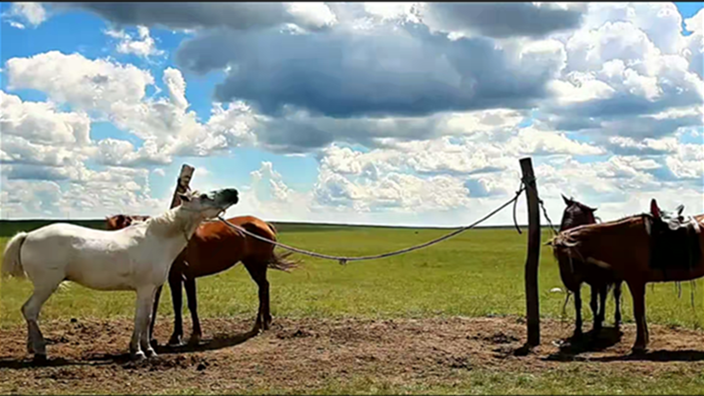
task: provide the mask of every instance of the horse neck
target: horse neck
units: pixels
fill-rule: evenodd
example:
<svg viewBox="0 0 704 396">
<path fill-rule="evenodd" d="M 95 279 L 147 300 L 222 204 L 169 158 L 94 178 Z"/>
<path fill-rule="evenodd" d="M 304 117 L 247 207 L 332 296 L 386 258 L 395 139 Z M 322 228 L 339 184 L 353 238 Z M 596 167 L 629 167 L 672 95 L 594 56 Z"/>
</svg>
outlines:
<svg viewBox="0 0 704 396">
<path fill-rule="evenodd" d="M 181 205 L 158 216 L 150 218 L 147 222 L 148 231 L 158 235 L 162 235 L 168 237 L 180 236 L 189 240 L 202 220 L 201 213 L 185 209 Z"/>
<path fill-rule="evenodd" d="M 583 263 L 575 259 L 571 259 L 568 257 L 557 258 L 560 276 L 563 282 L 568 289 L 574 291 L 578 288 L 582 281 L 582 270 Z M 567 209 L 563 215 L 559 231 L 571 229 L 582 225 L 595 224 L 596 221 L 590 213 L 588 214 L 584 212 L 580 213 L 580 215 L 576 215 L 572 212 L 567 212 Z M 585 211 L 581 207 L 580 210 Z"/>
</svg>

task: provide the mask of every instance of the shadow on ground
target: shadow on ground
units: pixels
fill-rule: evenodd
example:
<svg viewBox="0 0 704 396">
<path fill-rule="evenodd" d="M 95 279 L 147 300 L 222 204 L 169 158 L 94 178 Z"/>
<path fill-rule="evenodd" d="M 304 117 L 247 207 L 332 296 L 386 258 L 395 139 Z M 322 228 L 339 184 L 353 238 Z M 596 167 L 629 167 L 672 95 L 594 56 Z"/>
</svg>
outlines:
<svg viewBox="0 0 704 396">
<path fill-rule="evenodd" d="M 0 369 L 21 369 L 41 367 L 55 367 L 89 365 L 100 365 L 119 364 L 129 366 L 138 366 L 147 364 L 151 361 L 133 362 L 128 352 L 122 354 L 102 354 L 89 356 L 84 360 L 65 359 L 60 357 L 43 360 L 34 360 L 30 358 L 14 359 L 0 359 Z M 234 335 L 229 335 L 223 334 L 217 335 L 211 339 L 201 340 L 200 344 L 186 344 L 179 346 L 172 346 L 162 345 L 155 348 L 157 355 L 170 355 L 199 352 L 223 349 L 241 344 L 258 335 L 258 331 L 250 331 L 245 333 Z"/>
<path fill-rule="evenodd" d="M 233 335 L 220 334 L 215 336 L 211 339 L 206 339 L 202 340 L 197 344 L 186 344 L 178 346 L 159 345 L 155 348 L 156 355 L 167 355 L 207 351 L 223 349 L 241 344 L 258 335 L 257 331 L 249 331 L 249 332 Z M 131 362 L 129 352 L 122 354 L 103 354 L 89 357 L 88 360 L 93 362 L 110 361 L 123 364 Z"/>
</svg>

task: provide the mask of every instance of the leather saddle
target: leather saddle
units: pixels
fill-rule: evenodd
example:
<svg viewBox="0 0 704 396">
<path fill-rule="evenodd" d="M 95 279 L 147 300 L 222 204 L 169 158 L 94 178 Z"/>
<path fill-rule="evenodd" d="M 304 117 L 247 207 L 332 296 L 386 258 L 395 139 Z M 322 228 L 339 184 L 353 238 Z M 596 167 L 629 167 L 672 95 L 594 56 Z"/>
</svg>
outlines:
<svg viewBox="0 0 704 396">
<path fill-rule="evenodd" d="M 675 212 L 663 211 L 657 205 L 656 200 L 651 199 L 651 211 L 644 216 L 646 231 L 650 238 L 650 268 L 666 271 L 671 270 L 690 270 L 696 266 L 701 259 L 700 238 L 701 228 L 698 222 L 691 216 L 681 216 L 685 205 L 679 205 Z"/>
</svg>

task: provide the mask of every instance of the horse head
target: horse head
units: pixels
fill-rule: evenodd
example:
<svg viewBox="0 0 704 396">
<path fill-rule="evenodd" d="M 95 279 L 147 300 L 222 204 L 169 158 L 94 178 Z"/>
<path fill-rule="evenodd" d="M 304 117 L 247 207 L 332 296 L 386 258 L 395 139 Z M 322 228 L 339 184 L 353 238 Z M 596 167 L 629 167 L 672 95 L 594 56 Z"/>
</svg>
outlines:
<svg viewBox="0 0 704 396">
<path fill-rule="evenodd" d="M 581 225 L 592 224 L 596 223 L 596 219 L 594 213 L 598 208 L 592 208 L 575 200 L 572 198 L 568 198 L 562 195 L 563 200 L 566 205 L 561 222 L 560 231 L 576 227 Z"/>
<path fill-rule="evenodd" d="M 239 200 L 238 191 L 233 188 L 225 188 L 227 189 L 216 190 L 205 193 L 201 193 L 197 191 L 189 191 L 178 195 L 181 201 L 181 207 L 188 212 L 198 212 L 200 216 L 204 219 L 214 218 L 231 206 L 237 204 Z"/>
</svg>

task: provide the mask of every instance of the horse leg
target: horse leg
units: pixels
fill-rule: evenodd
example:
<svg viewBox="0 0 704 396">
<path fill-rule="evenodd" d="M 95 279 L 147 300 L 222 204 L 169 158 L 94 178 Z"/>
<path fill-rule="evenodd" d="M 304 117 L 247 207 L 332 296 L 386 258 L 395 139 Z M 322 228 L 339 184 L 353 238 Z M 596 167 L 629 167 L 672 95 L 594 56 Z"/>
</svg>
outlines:
<svg viewBox="0 0 704 396">
<path fill-rule="evenodd" d="M 154 329 L 160 297 L 162 291 L 163 285 L 157 287 L 155 294 L 154 301 L 149 329 L 149 333 L 150 345 L 154 347 L 158 346 L 158 341 L 154 337 Z"/>
<path fill-rule="evenodd" d="M 578 287 L 574 292 L 574 303 L 575 307 L 576 321 L 574 333 L 573 337 L 578 338 L 582 337 L 582 318 L 581 311 L 582 307 L 581 294 L 581 287 Z"/>
<path fill-rule="evenodd" d="M 621 312 L 620 308 L 621 298 L 621 286 L 623 282 L 619 281 L 615 283 L 613 291 L 614 295 L 615 303 L 615 326 L 617 329 L 620 328 L 621 318 Z"/>
<path fill-rule="evenodd" d="M 597 300 L 599 292 L 599 288 L 591 284 L 590 303 L 590 307 L 592 311 L 593 319 L 593 330 L 594 330 L 593 334 L 598 330 L 599 326 L 598 305 Z"/>
<path fill-rule="evenodd" d="M 264 331 L 268 330 L 272 320 L 269 309 L 269 283 L 266 276 L 267 274 L 267 264 L 251 263 L 244 263 L 244 264 L 250 275 L 257 284 L 259 288 L 258 292 L 259 300 L 259 307 L 256 321 L 255 322 L 254 330 L 257 331 L 261 330 Z"/>
<path fill-rule="evenodd" d="M 158 288 L 157 286 L 150 291 L 149 297 L 147 308 L 147 317 L 142 329 L 142 333 L 140 336 L 140 342 L 141 348 L 145 353 L 147 358 L 156 356 L 156 353 L 153 348 L 151 344 L 151 331 L 150 326 L 153 321 L 154 309 L 149 310 L 149 308 L 153 308 L 153 302 L 155 299 L 155 294 Z"/>
<path fill-rule="evenodd" d="M 174 314 L 174 330 L 168 342 L 168 346 L 180 346 L 182 343 L 183 330 L 182 315 L 182 282 L 181 273 L 178 271 L 171 271 L 168 279 L 172 297 L 172 302 Z"/>
<path fill-rule="evenodd" d="M 605 284 L 599 286 L 599 303 L 598 322 L 597 320 L 598 327 L 595 328 L 595 335 L 601 331 L 605 317 L 605 309 L 606 301 L 608 290 L 608 286 Z"/>
<path fill-rule="evenodd" d="M 197 345 L 200 341 L 202 337 L 202 332 L 197 311 L 197 306 L 196 285 L 195 278 L 187 278 L 184 283 L 189 311 L 190 311 L 192 320 L 192 326 L 193 328 L 191 336 L 188 342 L 193 345 Z"/>
<path fill-rule="evenodd" d="M 21 311 L 26 320 L 28 329 L 27 352 L 35 355 L 34 360 L 39 361 L 46 360 L 46 342 L 40 330 L 38 323 L 38 319 L 41 308 L 58 287 L 61 281 L 56 282 L 49 282 L 42 284 L 35 284 L 33 294 L 22 306 Z"/>
<path fill-rule="evenodd" d="M 137 292 L 134 329 L 129 348 L 131 358 L 134 360 L 141 360 L 145 359 L 145 354 L 140 347 L 146 342 L 143 342 L 142 338 L 149 326 L 149 317 L 152 306 L 152 301 L 154 294 L 154 289 L 150 287 L 142 287 L 136 290 Z M 147 343 L 148 349 L 152 349 Z"/>
<path fill-rule="evenodd" d="M 647 325 L 645 315 L 645 284 L 640 282 L 635 283 L 631 282 L 628 285 L 632 295 L 634 307 L 634 314 L 637 327 L 637 335 L 635 343 L 633 347 L 633 352 L 641 352 L 645 350 L 648 342 L 647 329 Z"/>
</svg>

